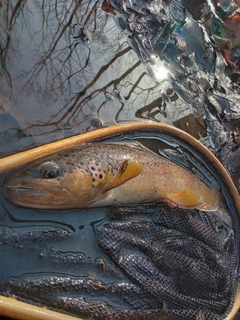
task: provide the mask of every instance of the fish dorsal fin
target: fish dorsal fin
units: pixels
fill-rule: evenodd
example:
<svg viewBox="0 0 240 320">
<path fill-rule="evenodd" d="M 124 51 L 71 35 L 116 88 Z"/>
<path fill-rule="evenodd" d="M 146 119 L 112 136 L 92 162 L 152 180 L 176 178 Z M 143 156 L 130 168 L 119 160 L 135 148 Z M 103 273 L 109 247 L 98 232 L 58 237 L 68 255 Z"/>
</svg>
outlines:
<svg viewBox="0 0 240 320">
<path fill-rule="evenodd" d="M 124 160 L 120 166 L 117 174 L 110 183 L 109 183 L 104 191 L 105 192 L 117 187 L 127 181 L 135 177 L 141 173 L 143 169 L 143 164 L 135 160 L 129 159 L 128 160 Z"/>
<path fill-rule="evenodd" d="M 181 207 L 188 208 L 198 208 L 200 209 L 203 205 L 203 201 L 202 197 L 198 192 L 191 190 L 184 190 L 179 192 L 171 194 L 172 195 L 167 196 L 167 201 L 171 202 L 172 203 Z"/>
</svg>

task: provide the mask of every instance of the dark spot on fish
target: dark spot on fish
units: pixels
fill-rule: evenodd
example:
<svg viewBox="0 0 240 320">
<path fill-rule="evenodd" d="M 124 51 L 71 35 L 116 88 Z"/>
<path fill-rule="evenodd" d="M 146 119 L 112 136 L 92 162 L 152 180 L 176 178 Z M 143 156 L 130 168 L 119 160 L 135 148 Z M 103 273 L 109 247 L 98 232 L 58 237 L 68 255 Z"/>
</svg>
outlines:
<svg viewBox="0 0 240 320">
<path fill-rule="evenodd" d="M 95 182 L 97 180 L 94 178 L 92 178 L 92 181 Z"/>
<path fill-rule="evenodd" d="M 84 162 L 82 161 L 81 160 L 79 164 L 82 166 L 84 165 Z"/>
<path fill-rule="evenodd" d="M 74 166 L 75 164 L 71 162 L 66 162 L 66 164 L 70 166 Z"/>
<path fill-rule="evenodd" d="M 99 179 L 102 179 L 103 177 L 103 175 L 101 174 L 99 174 Z"/>
<path fill-rule="evenodd" d="M 86 171 L 84 172 L 89 173 L 89 170 L 87 169 L 84 170 Z"/>
<path fill-rule="evenodd" d="M 95 167 L 91 167 L 91 170 L 95 171 Z"/>
<path fill-rule="evenodd" d="M 121 175 L 126 171 L 128 164 L 128 160 L 127 160 L 123 161 L 123 162 L 120 167 L 119 170 L 120 175 Z"/>
</svg>

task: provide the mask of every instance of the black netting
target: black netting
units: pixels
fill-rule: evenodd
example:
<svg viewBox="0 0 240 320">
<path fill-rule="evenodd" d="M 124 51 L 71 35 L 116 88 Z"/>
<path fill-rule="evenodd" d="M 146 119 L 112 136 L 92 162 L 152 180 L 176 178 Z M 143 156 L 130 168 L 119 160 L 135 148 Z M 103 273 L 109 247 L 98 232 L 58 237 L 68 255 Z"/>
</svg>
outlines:
<svg viewBox="0 0 240 320">
<path fill-rule="evenodd" d="M 39 265 L 46 266 L 51 272 L 27 274 L 20 277 L 10 277 L 6 283 L 1 285 L 1 292 L 14 296 L 21 300 L 42 305 L 88 319 L 97 320 L 144 320 L 177 319 L 190 320 L 214 319 L 218 320 L 225 319 L 233 304 L 238 283 L 236 268 L 236 258 L 234 234 L 233 230 L 221 223 L 213 214 L 186 210 L 162 204 L 152 206 L 148 205 L 117 208 L 110 208 L 108 212 L 108 219 L 99 220 L 92 225 L 97 247 L 101 249 L 102 256 L 88 262 L 87 256 L 83 255 L 64 254 L 60 251 L 55 251 L 50 245 L 49 254 L 43 253 L 41 248 L 46 246 L 42 238 L 35 237 L 34 243 L 37 249 L 40 244 Z M 5 242 L 10 247 L 11 243 L 16 244 L 16 235 L 4 233 L 0 239 L 6 238 Z M 24 244 L 32 243 L 31 231 L 24 235 Z"/>
<path fill-rule="evenodd" d="M 160 206 L 153 217 L 153 223 L 140 220 L 134 220 L 112 223 L 99 230 L 98 237 L 99 244 L 102 249 L 127 276 L 134 283 L 144 290 L 147 296 L 158 300 L 161 305 L 166 304 L 169 315 L 181 316 L 185 319 L 194 319 L 201 314 L 207 319 L 221 319 L 228 310 L 236 291 L 237 279 L 234 270 L 236 263 L 233 232 L 224 227 L 214 218 L 201 217 L 197 212 L 187 212 L 182 209 L 164 206 Z"/>
</svg>

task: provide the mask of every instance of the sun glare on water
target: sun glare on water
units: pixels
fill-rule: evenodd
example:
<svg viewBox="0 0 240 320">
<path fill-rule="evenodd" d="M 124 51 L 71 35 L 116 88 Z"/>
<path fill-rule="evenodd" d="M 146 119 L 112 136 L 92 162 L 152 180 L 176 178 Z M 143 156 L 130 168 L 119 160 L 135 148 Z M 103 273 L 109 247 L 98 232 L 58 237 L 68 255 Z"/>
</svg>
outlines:
<svg viewBox="0 0 240 320">
<path fill-rule="evenodd" d="M 153 56 L 151 57 L 154 63 L 151 66 L 152 72 L 153 72 L 156 79 L 159 82 L 166 80 L 168 77 L 169 72 L 166 68 L 163 63 L 160 59 Z"/>
</svg>

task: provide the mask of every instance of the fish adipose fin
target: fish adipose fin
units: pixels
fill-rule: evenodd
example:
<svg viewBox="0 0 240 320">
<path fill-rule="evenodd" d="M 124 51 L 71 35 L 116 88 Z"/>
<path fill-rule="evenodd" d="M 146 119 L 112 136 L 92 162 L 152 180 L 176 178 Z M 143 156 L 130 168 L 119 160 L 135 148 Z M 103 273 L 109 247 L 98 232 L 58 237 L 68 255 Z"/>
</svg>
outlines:
<svg viewBox="0 0 240 320">
<path fill-rule="evenodd" d="M 170 194 L 172 195 L 167 196 L 167 201 L 171 202 L 172 203 L 181 207 L 188 208 L 201 208 L 203 204 L 203 200 L 201 195 L 199 193 L 192 190 L 185 190 L 176 193 Z"/>
<path fill-rule="evenodd" d="M 143 164 L 139 163 L 138 161 L 129 159 L 124 161 L 123 162 L 119 168 L 118 172 L 117 174 L 104 191 L 105 192 L 117 187 L 127 181 L 135 177 L 141 173 L 143 169 Z"/>
</svg>

